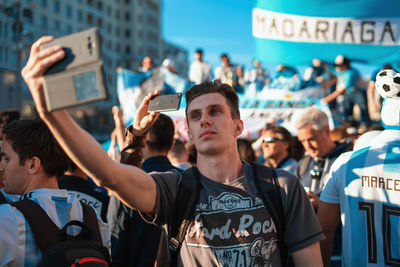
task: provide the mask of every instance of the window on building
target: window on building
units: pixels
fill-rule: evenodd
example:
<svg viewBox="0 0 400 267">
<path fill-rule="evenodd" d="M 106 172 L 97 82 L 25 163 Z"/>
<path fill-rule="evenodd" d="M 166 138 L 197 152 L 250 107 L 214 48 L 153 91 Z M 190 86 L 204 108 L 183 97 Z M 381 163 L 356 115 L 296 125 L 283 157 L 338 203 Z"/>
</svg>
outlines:
<svg viewBox="0 0 400 267">
<path fill-rule="evenodd" d="M 66 8 L 66 14 L 68 18 L 71 18 L 72 16 L 72 9 L 71 5 L 67 5 Z"/>
<path fill-rule="evenodd" d="M 87 4 L 91 6 L 93 3 L 93 1 L 91 0 L 87 0 Z"/>
<path fill-rule="evenodd" d="M 131 34 L 130 29 L 126 29 L 125 32 L 125 37 L 128 37 L 129 38 Z"/>
<path fill-rule="evenodd" d="M 125 0 L 125 3 L 128 4 L 130 3 L 130 0 Z"/>
<path fill-rule="evenodd" d="M 107 23 L 107 33 L 111 33 L 112 29 L 112 27 L 111 23 Z"/>
<path fill-rule="evenodd" d="M 60 2 L 59 1 L 55 1 L 54 4 L 54 12 L 59 13 L 60 11 Z"/>
<path fill-rule="evenodd" d="M 103 8 L 103 2 L 102 1 L 98 1 L 97 4 L 97 8 L 98 10 L 102 10 Z"/>
<path fill-rule="evenodd" d="M 110 16 L 111 16 L 112 11 L 112 7 L 111 6 L 107 6 L 107 15 Z"/>
<path fill-rule="evenodd" d="M 87 24 L 91 25 L 92 23 L 93 25 L 93 18 L 92 14 L 88 13 L 87 15 L 87 19 L 85 20 L 87 20 Z"/>
<path fill-rule="evenodd" d="M 120 18 L 120 11 L 117 9 L 115 12 L 115 17 L 118 21 Z"/>
<path fill-rule="evenodd" d="M 120 36 L 121 33 L 120 28 L 121 27 L 116 27 L 116 36 Z"/>
<path fill-rule="evenodd" d="M 125 19 L 126 21 L 130 21 L 130 14 L 131 13 L 127 12 L 125 14 Z"/>
<path fill-rule="evenodd" d="M 41 0 L 41 7 L 47 7 L 47 0 Z"/>
<path fill-rule="evenodd" d="M 103 24 L 103 20 L 100 18 L 98 18 L 97 21 L 97 26 L 100 28 L 102 28 Z"/>
<path fill-rule="evenodd" d="M 3 27 L 4 31 L 2 32 L 4 32 L 4 36 L 7 37 L 9 34 L 9 23 L 4 23 L 4 29 Z"/>
<path fill-rule="evenodd" d="M 73 31 L 73 29 L 71 25 L 67 25 L 67 30 L 68 34 L 71 34 Z"/>
<path fill-rule="evenodd" d="M 130 46 L 126 46 L 125 48 L 125 52 L 128 54 L 131 53 L 131 49 Z"/>
<path fill-rule="evenodd" d="M 41 16 L 41 18 L 40 22 L 42 27 L 47 27 L 47 17 L 45 16 Z"/>
<path fill-rule="evenodd" d="M 54 23 L 54 28 L 58 30 L 61 28 L 61 24 L 59 20 L 55 20 Z"/>
<path fill-rule="evenodd" d="M 9 49 L 6 47 L 5 46 L 4 53 L 4 61 L 7 62 L 8 62 L 9 58 L 9 54 L 7 53 L 9 53 Z"/>
<path fill-rule="evenodd" d="M 83 14 L 82 10 L 78 10 L 78 21 L 81 22 L 83 21 Z"/>
<path fill-rule="evenodd" d="M 141 40 L 143 37 L 143 32 L 144 31 L 140 30 L 138 32 L 138 36 Z"/>
<path fill-rule="evenodd" d="M 116 46 L 116 50 L 119 54 L 121 51 L 121 46 L 118 42 Z"/>
</svg>

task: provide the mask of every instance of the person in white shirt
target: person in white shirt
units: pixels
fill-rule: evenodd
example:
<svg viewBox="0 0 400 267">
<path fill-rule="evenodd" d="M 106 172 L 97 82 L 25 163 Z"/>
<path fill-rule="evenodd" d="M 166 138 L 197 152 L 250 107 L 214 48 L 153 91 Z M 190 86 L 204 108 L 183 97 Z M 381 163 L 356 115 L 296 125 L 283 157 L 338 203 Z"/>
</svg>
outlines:
<svg viewBox="0 0 400 267">
<path fill-rule="evenodd" d="M 83 221 L 83 213 L 81 204 L 75 195 L 68 195 L 67 191 L 58 189 L 57 179 L 68 169 L 67 157 L 42 120 L 21 120 L 12 122 L 3 129 L 5 136 L 2 146 L 2 156 L 0 166 L 0 171 L 3 175 L 4 191 L 9 194 L 23 195 L 22 199 L 29 199 L 37 203 L 60 229 L 72 220 Z M 26 221 L 24 216 L 16 207 L 3 203 L 0 207 L 0 266 L 37 266 L 41 259 L 42 253 L 36 242 L 30 226 Z M 103 245 L 109 246 L 110 238 L 110 232 L 108 226 L 98 217 L 99 228 L 102 238 Z M 75 235 L 81 231 L 73 227 L 68 227 L 68 234 Z"/>
<path fill-rule="evenodd" d="M 211 69 L 211 65 L 203 61 L 203 50 L 198 48 L 195 52 L 194 57 L 195 57 L 195 61 L 193 61 L 190 67 L 190 71 L 189 75 L 190 81 L 194 83 L 194 84 L 198 84 L 212 80 Z"/>
<path fill-rule="evenodd" d="M 343 250 L 342 266 L 399 266 L 400 260 L 400 248 L 399 244 L 400 236 L 399 226 L 400 206 L 400 181 L 399 177 L 400 163 L 400 98 L 399 93 L 400 87 L 395 81 L 400 79 L 400 73 L 391 74 L 395 77 L 389 77 L 393 70 L 383 70 L 377 76 L 376 87 L 384 99 L 381 112 L 381 122 L 385 130 L 372 139 L 366 137 L 369 141 L 368 145 L 359 145 L 357 150 L 343 154 L 335 161 L 330 170 L 326 184 L 322 192 L 318 212 L 318 217 L 327 238 L 320 244 L 325 266 L 329 266 L 329 259 L 332 252 L 333 232 L 341 219 L 343 226 L 342 238 Z"/>
</svg>

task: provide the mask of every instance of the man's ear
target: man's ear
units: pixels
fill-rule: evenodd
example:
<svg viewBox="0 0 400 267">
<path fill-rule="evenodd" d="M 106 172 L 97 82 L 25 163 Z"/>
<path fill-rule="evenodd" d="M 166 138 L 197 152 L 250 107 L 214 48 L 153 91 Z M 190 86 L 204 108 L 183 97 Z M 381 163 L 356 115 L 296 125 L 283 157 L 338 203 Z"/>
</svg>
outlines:
<svg viewBox="0 0 400 267">
<path fill-rule="evenodd" d="M 191 144 L 195 144 L 193 142 L 193 138 L 189 129 L 190 128 L 187 129 L 189 140 L 189 141 Z"/>
<path fill-rule="evenodd" d="M 329 125 L 326 125 L 323 129 L 324 132 L 326 136 L 330 137 L 330 130 Z"/>
<path fill-rule="evenodd" d="M 38 157 L 34 157 L 30 159 L 28 159 L 26 160 L 25 165 L 29 174 L 35 174 L 40 170 L 41 166 L 41 161 Z"/>
<path fill-rule="evenodd" d="M 235 128 L 235 137 L 237 137 L 241 135 L 243 131 L 244 128 L 243 121 L 239 119 L 237 120 L 235 120 L 236 127 Z"/>
</svg>

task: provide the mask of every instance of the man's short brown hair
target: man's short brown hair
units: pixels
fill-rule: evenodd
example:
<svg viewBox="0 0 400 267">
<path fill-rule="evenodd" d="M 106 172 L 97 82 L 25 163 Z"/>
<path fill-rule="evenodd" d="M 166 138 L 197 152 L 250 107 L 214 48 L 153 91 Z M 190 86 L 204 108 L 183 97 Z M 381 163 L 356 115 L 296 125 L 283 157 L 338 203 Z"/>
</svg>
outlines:
<svg viewBox="0 0 400 267">
<path fill-rule="evenodd" d="M 188 108 L 193 99 L 205 94 L 216 93 L 221 94 L 226 100 L 230 108 L 231 112 L 231 117 L 234 119 L 240 119 L 239 103 L 239 99 L 236 93 L 232 87 L 228 84 L 222 83 L 218 80 L 213 81 L 215 82 L 206 82 L 193 86 L 190 90 L 186 91 L 185 95 L 186 101 L 186 117 L 187 115 Z"/>
<path fill-rule="evenodd" d="M 58 177 L 64 174 L 64 173 L 68 168 L 68 157 L 57 142 L 44 122 L 40 120 L 17 120 L 19 121 L 14 121 L 9 124 L 2 130 L 5 135 L 5 140 L 10 142 L 12 149 L 17 153 L 21 165 L 23 165 L 27 159 L 30 159 L 37 156 L 40 160 L 45 173 L 50 176 L 54 176 Z"/>
</svg>

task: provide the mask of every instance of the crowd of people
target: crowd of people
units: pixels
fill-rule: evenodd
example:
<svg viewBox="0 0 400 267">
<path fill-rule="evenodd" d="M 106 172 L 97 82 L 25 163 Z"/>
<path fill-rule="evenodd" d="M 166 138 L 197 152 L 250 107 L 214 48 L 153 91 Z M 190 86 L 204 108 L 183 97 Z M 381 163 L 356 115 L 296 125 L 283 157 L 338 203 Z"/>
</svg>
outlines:
<svg viewBox="0 0 400 267">
<path fill-rule="evenodd" d="M 43 73 L 66 55 L 60 46 L 40 50 L 41 45 L 50 41 L 52 37 L 43 37 L 32 45 L 30 57 L 21 74 L 31 91 L 40 119 L 21 119 L 18 110 L 5 110 L 0 113 L 1 160 L 0 165 L 0 266 L 33 266 L 57 258 L 53 248 L 63 241 L 61 253 L 78 265 L 87 261 L 119 266 L 398 266 L 400 259 L 399 241 L 400 180 L 398 176 L 400 168 L 400 97 L 377 85 L 377 91 L 386 98 L 381 105 L 378 99 L 374 104 L 382 106 L 382 126 L 371 125 L 365 95 L 356 85 L 358 75 L 346 57 L 338 56 L 335 61 L 336 75 L 327 71 L 327 64 L 315 59 L 300 87 L 325 86 L 333 89 L 321 101 L 331 103 L 342 96 L 345 122 L 331 131 L 327 114 L 316 107 L 305 108 L 297 119 L 294 133 L 275 123 L 267 123 L 257 140 L 239 138 L 244 128 L 240 115 L 238 95 L 248 89 L 258 91 L 281 77 L 298 78 L 298 71 L 288 66 L 281 66 L 273 80 L 256 60 L 254 69 L 242 75 L 244 80 L 252 80 L 254 88 L 241 86 L 240 71 L 230 61 L 227 54 L 221 56 L 222 65 L 215 70 L 214 82 L 211 67 L 202 60 L 203 50 L 197 50 L 189 75 L 195 85 L 185 92 L 186 104 L 185 113 L 190 141 L 184 143 L 169 115 L 148 111 L 149 102 L 159 91 L 147 95 L 138 108 L 132 125 L 124 125 L 123 111 L 116 107 L 112 110 L 115 126 L 111 136 L 111 145 L 107 152 L 63 110 L 48 112 L 43 91 Z M 359 105 L 361 126 L 353 124 L 353 104 Z M 152 68 L 151 58 L 144 58 L 142 68 Z M 376 75 L 377 79 L 388 75 L 386 66 Z M 163 62 L 163 68 L 173 68 L 173 61 Z M 49 222 L 48 231 L 37 220 Z M 59 229 L 63 234 L 51 234 L 50 229 Z M 50 236 L 45 242 L 41 236 Z"/>
</svg>

